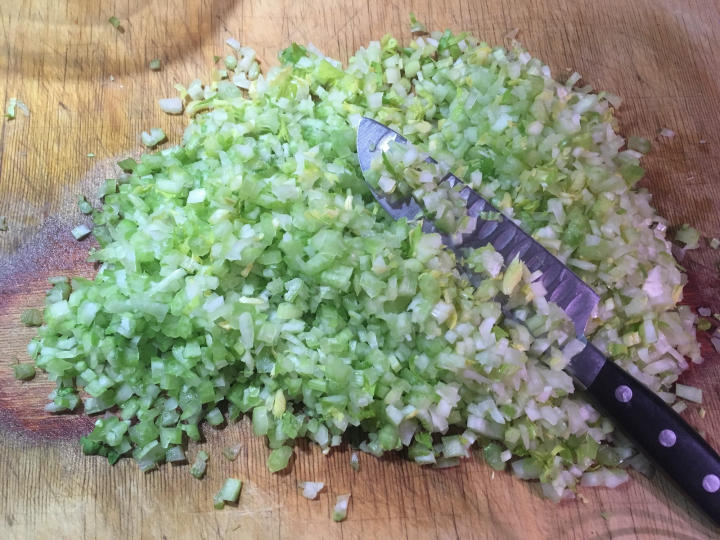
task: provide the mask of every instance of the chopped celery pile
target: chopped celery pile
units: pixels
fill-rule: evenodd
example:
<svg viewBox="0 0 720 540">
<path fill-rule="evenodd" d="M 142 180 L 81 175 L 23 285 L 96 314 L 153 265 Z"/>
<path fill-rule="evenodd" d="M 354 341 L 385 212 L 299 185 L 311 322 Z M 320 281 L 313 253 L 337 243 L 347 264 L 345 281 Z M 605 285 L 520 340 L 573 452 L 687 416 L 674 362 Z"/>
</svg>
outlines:
<svg viewBox="0 0 720 540">
<path fill-rule="evenodd" d="M 572 495 L 577 485 L 616 485 L 626 477 L 619 469 L 634 453 L 612 425 L 575 393 L 572 380 L 562 369 L 579 345 L 566 319 L 520 262 L 504 261 L 491 247 L 468 253 L 465 263 L 481 277 L 473 286 L 436 235 L 423 234 L 417 224 L 393 220 L 374 202 L 359 169 L 355 147 L 356 127 L 363 114 L 384 122 L 468 182 L 570 266 L 602 296 L 587 332 L 594 343 L 653 391 L 667 390 L 691 361 L 701 361 L 690 310 L 679 304 L 685 279 L 671 255 L 664 222 L 651 206 L 649 193 L 633 188 L 644 173 L 638 162 L 647 145 L 634 139 L 631 150 L 614 130 L 617 97 L 555 82 L 548 67 L 521 49 L 492 48 L 465 34 L 434 32 L 402 46 L 391 36 L 359 50 L 346 67 L 313 49 L 294 44 L 280 54 L 281 65 L 262 75 L 253 50 L 229 40 L 233 53 L 205 86 L 199 79 L 178 90 L 190 122 L 180 145 L 119 163 L 127 174 L 100 187 L 104 205 L 92 214 L 98 246 L 90 256 L 101 265 L 94 280 L 53 278 L 39 335 L 28 347 L 35 364 L 57 383 L 48 411 L 74 411 L 82 400 L 89 415 L 117 409 L 117 415 L 102 416 L 83 443 L 84 450 L 111 459 L 132 455 L 143 471 L 181 455 L 174 449 L 201 438 L 201 423 L 221 425 L 249 414 L 255 435 L 266 436 L 272 450 L 267 465 L 275 472 L 288 466 L 294 440 L 307 437 L 326 451 L 339 444 L 348 428 L 361 435 L 360 449 L 375 455 L 405 448 L 417 463 L 451 467 L 476 444 L 492 467 L 542 482 L 543 493 L 555 500 Z M 428 190 L 425 203 L 441 220 L 447 203 Z M 502 316 L 500 295 L 506 301 L 521 325 Z M 343 497 L 334 510 L 335 519 L 344 519 L 348 500 Z M 158 130 L 142 137 L 149 147 L 161 141 Z M 206 460 L 197 459 L 191 472 L 202 477 Z M 450 231 L 469 225 L 461 221 L 444 223 Z"/>
</svg>

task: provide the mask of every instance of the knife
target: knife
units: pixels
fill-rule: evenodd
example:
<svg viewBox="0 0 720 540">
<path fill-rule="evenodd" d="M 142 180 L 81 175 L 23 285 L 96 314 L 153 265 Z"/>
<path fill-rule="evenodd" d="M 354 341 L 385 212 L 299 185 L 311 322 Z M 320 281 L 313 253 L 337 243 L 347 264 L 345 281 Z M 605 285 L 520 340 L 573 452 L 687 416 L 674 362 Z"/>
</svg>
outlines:
<svg viewBox="0 0 720 540">
<path fill-rule="evenodd" d="M 459 247 L 475 248 L 490 244 L 509 262 L 517 256 L 532 272 L 539 271 L 541 281 L 547 292 L 546 298 L 561 307 L 573 322 L 577 334 L 586 344 L 584 349 L 572 358 L 565 370 L 588 392 L 606 414 L 633 439 L 635 443 L 669 475 L 716 523 L 720 523 L 720 457 L 702 437 L 657 395 L 613 362 L 584 338 L 585 327 L 599 299 L 598 295 L 566 266 L 511 220 L 502 214 L 489 202 L 451 173 L 447 173 L 440 180 L 459 190 L 469 215 L 477 219 L 474 231 L 463 235 Z M 373 160 L 387 150 L 392 142 L 407 144 L 406 139 L 386 126 L 364 116 L 358 125 L 357 142 L 358 159 L 363 175 L 369 169 Z M 424 214 L 420 206 L 410 195 L 407 199 L 388 198 L 368 185 L 379 204 L 395 219 L 405 218 L 409 221 L 420 219 Z M 434 226 L 426 220 L 423 225 L 424 232 L 434 232 Z M 441 235 L 445 243 L 457 250 L 458 244 L 452 244 L 449 237 Z M 490 213 L 500 218 L 482 219 Z"/>
</svg>

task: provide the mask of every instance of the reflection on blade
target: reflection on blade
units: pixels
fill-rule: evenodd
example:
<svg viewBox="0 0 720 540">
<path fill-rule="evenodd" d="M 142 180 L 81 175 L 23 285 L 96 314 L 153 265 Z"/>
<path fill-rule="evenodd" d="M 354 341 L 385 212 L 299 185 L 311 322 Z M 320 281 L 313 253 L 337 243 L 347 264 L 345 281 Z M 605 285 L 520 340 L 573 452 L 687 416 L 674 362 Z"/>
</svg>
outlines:
<svg viewBox="0 0 720 540">
<path fill-rule="evenodd" d="M 599 299 L 598 295 L 566 266 L 512 221 L 503 215 L 490 203 L 450 173 L 442 179 L 452 186 L 459 184 L 463 186 L 460 193 L 466 204 L 469 215 L 477 218 L 475 230 L 462 236 L 462 241 L 451 246 L 455 250 L 465 247 L 475 248 L 490 244 L 509 262 L 517 255 L 531 272 L 540 271 L 542 275 L 540 279 L 547 292 L 547 298 L 563 309 L 574 323 L 577 334 L 582 335 L 588 320 Z M 385 150 L 392 141 L 407 143 L 406 139 L 387 127 L 371 119 L 363 118 L 359 124 L 357 145 L 359 162 L 363 173 L 369 168 L 374 158 Z M 390 202 L 385 196 L 372 191 L 378 201 L 393 218 L 418 218 L 423 214 L 420 206 L 411 198 L 401 201 Z M 482 212 L 496 213 L 498 218 L 486 220 L 479 217 Z M 443 237 L 446 243 L 450 239 Z M 427 230 L 434 230 L 428 225 Z"/>
</svg>

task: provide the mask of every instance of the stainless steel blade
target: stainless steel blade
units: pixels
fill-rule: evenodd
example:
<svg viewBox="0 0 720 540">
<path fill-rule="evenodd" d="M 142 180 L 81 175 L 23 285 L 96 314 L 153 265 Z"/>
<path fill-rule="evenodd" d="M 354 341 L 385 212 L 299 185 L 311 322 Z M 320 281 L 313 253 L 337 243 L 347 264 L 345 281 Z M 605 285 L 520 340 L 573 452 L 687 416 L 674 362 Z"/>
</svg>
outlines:
<svg viewBox="0 0 720 540">
<path fill-rule="evenodd" d="M 480 247 L 490 244 L 509 261 L 518 256 L 532 272 L 540 271 L 542 283 L 547 291 L 547 298 L 562 308 L 574 323 L 577 335 L 582 336 L 588 320 L 599 299 L 597 294 L 565 265 L 511 220 L 498 211 L 493 205 L 449 172 L 441 181 L 449 182 L 453 186 L 460 184 L 460 194 L 465 200 L 469 215 L 477 218 L 475 230 L 463 236 L 461 242 L 451 247 Z M 368 118 L 363 118 L 359 124 L 357 141 L 358 157 L 362 171 L 368 170 L 374 158 L 387 150 L 391 142 L 407 143 L 406 139 L 386 126 Z M 416 219 L 422 215 L 422 209 L 412 197 L 401 201 L 391 201 L 386 197 L 373 191 L 376 199 L 395 220 L 401 218 Z M 484 212 L 499 214 L 499 219 L 488 220 L 478 217 Z"/>
</svg>

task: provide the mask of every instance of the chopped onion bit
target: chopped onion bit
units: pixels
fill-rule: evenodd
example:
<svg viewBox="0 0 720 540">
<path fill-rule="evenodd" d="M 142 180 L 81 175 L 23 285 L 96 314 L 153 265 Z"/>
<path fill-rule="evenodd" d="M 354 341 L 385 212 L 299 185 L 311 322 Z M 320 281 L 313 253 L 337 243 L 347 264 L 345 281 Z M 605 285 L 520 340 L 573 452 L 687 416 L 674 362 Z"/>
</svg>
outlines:
<svg viewBox="0 0 720 540">
<path fill-rule="evenodd" d="M 240 43 L 234 38 L 231 37 L 226 40 L 226 44 L 233 49 L 237 51 L 240 51 L 242 47 Z"/>
<path fill-rule="evenodd" d="M 168 114 L 181 114 L 183 110 L 183 104 L 180 98 L 174 97 L 176 98 L 166 98 L 158 100 L 158 103 L 161 109 L 164 112 Z"/>
<path fill-rule="evenodd" d="M 25 116 L 29 116 L 30 112 L 27 106 L 23 102 L 18 99 L 13 97 L 9 99 L 6 111 L 5 117 L 10 120 L 15 119 L 16 115 L 16 108 L 20 110 Z"/>
<path fill-rule="evenodd" d="M 678 397 L 683 399 L 697 403 L 702 403 L 702 390 L 695 387 L 677 383 L 675 386 L 675 392 Z"/>
<path fill-rule="evenodd" d="M 148 132 L 141 132 L 141 138 L 142 142 L 146 147 L 152 148 L 156 146 L 160 143 L 166 140 L 166 136 L 164 132 L 161 128 L 153 128 Z"/>
<path fill-rule="evenodd" d="M 708 307 L 704 306 L 702 306 L 698 308 L 698 314 L 704 317 L 708 317 L 712 314 L 712 310 Z"/>
<path fill-rule="evenodd" d="M 319 493 L 323 490 L 324 486 L 324 482 L 312 482 L 306 481 L 304 482 L 299 482 L 298 486 L 302 491 L 302 496 L 308 499 L 312 500 L 316 499 Z"/>
</svg>

